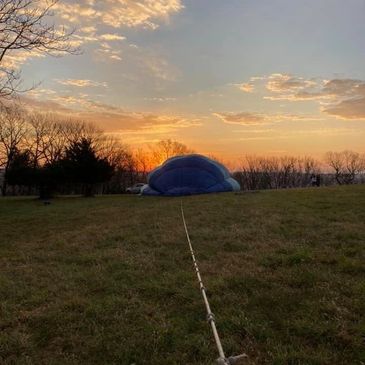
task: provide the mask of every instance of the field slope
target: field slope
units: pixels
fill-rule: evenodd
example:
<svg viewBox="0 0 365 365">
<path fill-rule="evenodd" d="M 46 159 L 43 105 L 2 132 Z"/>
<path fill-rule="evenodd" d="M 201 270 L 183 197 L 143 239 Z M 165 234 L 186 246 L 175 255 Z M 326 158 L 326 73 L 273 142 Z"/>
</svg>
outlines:
<svg viewBox="0 0 365 365">
<path fill-rule="evenodd" d="M 93 198 L 58 198 L 47 206 L 32 198 L 0 198 L 0 364 L 38 364 L 178 365 L 212 364 L 216 353 L 189 254 L 180 215 L 180 199 L 127 196 L 110 196 Z M 246 350 L 250 357 L 249 364 L 365 364 L 365 186 L 344 187 L 197 196 L 183 199 L 188 226 L 227 354 L 236 354 Z"/>
</svg>

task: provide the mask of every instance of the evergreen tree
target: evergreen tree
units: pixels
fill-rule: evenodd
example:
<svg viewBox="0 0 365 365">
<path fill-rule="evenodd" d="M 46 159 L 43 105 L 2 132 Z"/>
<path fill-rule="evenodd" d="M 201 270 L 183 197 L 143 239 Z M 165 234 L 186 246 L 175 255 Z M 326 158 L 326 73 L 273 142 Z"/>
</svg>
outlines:
<svg viewBox="0 0 365 365">
<path fill-rule="evenodd" d="M 5 177 L 9 185 L 27 186 L 29 187 L 35 184 L 35 171 L 33 167 L 31 156 L 28 150 L 22 151 L 16 148 L 14 148 L 11 154 L 11 157 Z"/>
<path fill-rule="evenodd" d="M 96 184 L 105 182 L 109 180 L 113 173 L 113 168 L 106 158 L 100 158 L 97 154 L 90 138 L 82 138 L 80 141 L 74 142 L 66 149 L 65 156 L 59 162 L 65 178 L 66 182 L 81 184 L 84 196 L 92 196 L 94 192 L 94 188 Z"/>
</svg>

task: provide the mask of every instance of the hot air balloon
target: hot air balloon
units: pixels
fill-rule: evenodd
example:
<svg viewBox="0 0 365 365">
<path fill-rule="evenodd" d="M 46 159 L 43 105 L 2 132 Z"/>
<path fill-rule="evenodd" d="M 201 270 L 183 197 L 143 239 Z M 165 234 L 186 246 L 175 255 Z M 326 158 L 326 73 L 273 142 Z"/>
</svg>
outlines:
<svg viewBox="0 0 365 365">
<path fill-rule="evenodd" d="M 236 191 L 240 190 L 240 186 L 238 182 L 231 177 L 227 169 L 221 164 L 211 159 L 199 154 L 186 155 L 173 157 L 167 160 L 160 166 L 154 169 L 148 176 L 148 184 L 144 186 L 141 192 L 142 195 L 169 196 L 178 196 L 221 192 Z"/>
</svg>

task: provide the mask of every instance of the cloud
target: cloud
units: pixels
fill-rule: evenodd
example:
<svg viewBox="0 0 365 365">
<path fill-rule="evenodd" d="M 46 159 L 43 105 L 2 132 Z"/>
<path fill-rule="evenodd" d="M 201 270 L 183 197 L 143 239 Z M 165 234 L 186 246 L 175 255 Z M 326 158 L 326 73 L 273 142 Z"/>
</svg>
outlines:
<svg viewBox="0 0 365 365">
<path fill-rule="evenodd" d="M 129 45 L 128 49 L 123 52 L 123 59 L 125 67 L 129 70 L 128 74 L 128 78 L 132 78 L 141 82 L 145 83 L 147 79 L 155 83 L 156 88 L 161 89 L 166 83 L 178 81 L 181 76 L 181 72 L 180 69 L 169 62 L 168 57 L 163 50 L 156 48 L 150 48 L 130 47 Z"/>
<path fill-rule="evenodd" d="M 265 115 L 256 113 L 245 112 L 237 113 L 227 112 L 229 113 L 213 113 L 213 116 L 214 115 L 221 119 L 223 122 L 231 124 L 252 125 L 257 125 L 261 124 L 266 123 L 266 120 Z"/>
<path fill-rule="evenodd" d="M 45 57 L 45 55 L 35 50 L 15 50 L 8 53 L 1 63 L 1 67 L 5 68 L 6 69 L 12 69 L 17 70 L 30 59 L 33 58 L 41 58 Z"/>
<path fill-rule="evenodd" d="M 306 91 L 317 87 L 319 81 L 314 79 L 306 79 L 302 77 L 298 77 L 288 74 L 274 73 L 268 76 L 254 76 L 249 79 L 249 82 L 235 83 L 230 84 L 247 93 L 251 93 L 257 89 L 261 89 L 263 85 L 265 89 L 270 92 L 270 95 L 264 97 L 265 99 L 274 100 L 285 100 L 306 99 L 313 98 L 314 94 L 305 95 Z M 302 93 L 303 97 L 299 97 Z"/>
<path fill-rule="evenodd" d="M 248 93 L 252 93 L 254 91 L 254 87 L 253 83 L 249 82 L 247 83 L 243 83 L 231 84 L 236 87 L 242 91 Z"/>
<path fill-rule="evenodd" d="M 98 82 L 86 79 L 66 79 L 64 80 L 58 79 L 55 80 L 60 84 L 68 86 L 83 87 L 99 87 L 99 86 L 103 87 L 107 87 L 107 83 L 105 82 Z"/>
<path fill-rule="evenodd" d="M 87 1 L 81 1 L 78 3 L 74 2 L 70 3 L 71 2 L 62 1 L 64 2 L 59 2 L 55 4 L 53 8 L 57 13 L 58 16 L 63 20 L 65 20 L 71 23 L 78 23 L 78 24 L 82 23 L 82 20 L 87 19 L 90 21 L 94 21 L 101 16 L 102 16 L 102 12 L 99 11 L 94 7 L 95 3 Z"/>
<path fill-rule="evenodd" d="M 321 111 L 329 115 L 335 116 L 340 119 L 352 119 L 365 120 L 365 81 L 356 79 L 332 79 L 334 80 L 325 81 L 321 90 L 315 95 L 318 100 L 322 100 L 322 106 Z M 312 93 L 308 93 L 309 96 Z"/>
<path fill-rule="evenodd" d="M 138 133 L 146 134 L 169 133 L 176 131 L 182 128 L 195 127 L 201 125 L 201 120 L 197 118 L 171 114 L 158 114 L 154 113 L 129 111 L 117 106 L 112 105 L 92 100 L 87 94 L 66 94 L 60 95 L 53 93 L 46 99 L 43 97 L 48 94 L 46 89 L 44 93 L 34 92 L 32 97 L 26 96 L 22 96 L 22 102 L 28 109 L 33 110 L 56 113 L 65 118 L 75 118 L 90 121 L 100 126 L 108 132 L 113 133 L 127 133 L 131 134 Z"/>
<path fill-rule="evenodd" d="M 162 19 L 167 20 L 169 16 L 182 10 L 183 6 L 180 0 L 144 0 L 140 1 L 132 0 L 115 0 L 109 2 L 109 6 L 104 11 L 101 17 L 102 21 L 106 24 L 117 28 L 122 26 L 133 27 L 141 26 L 145 28 L 155 29 L 159 26 L 157 22 Z"/>
<path fill-rule="evenodd" d="M 176 68 L 172 67 L 167 60 L 156 54 L 149 52 L 148 51 L 146 57 L 139 57 L 140 63 L 145 70 L 156 78 L 167 81 L 176 81 L 180 75 L 180 72 Z"/>
<path fill-rule="evenodd" d="M 94 26 L 84 26 L 86 27 L 82 27 L 78 29 L 79 32 L 88 34 L 93 33 L 95 33 L 97 30 L 98 29 Z"/>
<path fill-rule="evenodd" d="M 71 37 L 68 43 L 75 48 L 84 46 L 87 44 L 103 42 L 104 46 L 106 43 L 111 50 L 108 52 L 104 52 L 105 57 L 115 60 L 121 60 L 121 57 L 119 56 L 120 50 L 115 50 L 115 46 L 111 46 L 108 42 L 124 41 L 127 37 L 114 33 L 109 33 L 97 34 L 98 28 L 94 25 L 87 25 L 83 26 L 83 22 L 80 20 L 81 25 Z M 9 69 L 13 69 L 17 70 L 30 59 L 45 57 L 45 54 L 36 50 L 10 50 L 2 62 L 2 67 Z M 64 27 L 66 30 L 70 28 L 66 23 Z M 56 27 L 56 34 L 61 31 Z M 57 51 L 52 53 L 57 55 Z M 75 3 L 76 8 L 79 6 Z M 55 5 L 57 7 L 59 3 Z"/>
<path fill-rule="evenodd" d="M 354 119 L 361 120 L 365 120 L 365 97 L 359 97 L 357 98 L 353 98 L 342 101 L 336 104 L 322 109 L 322 111 L 330 115 L 332 115 L 341 119 L 349 120 Z"/>
<path fill-rule="evenodd" d="M 315 86 L 317 83 L 312 80 L 307 80 L 301 77 L 296 77 L 286 74 L 275 73 L 269 76 L 267 81 L 266 87 L 269 91 L 282 93 L 283 92 L 291 92 L 301 90 L 306 88 Z"/>
<path fill-rule="evenodd" d="M 332 79 L 334 80 L 325 81 L 322 91 L 323 94 L 325 94 L 336 97 L 352 97 L 358 95 L 365 95 L 365 82 L 361 80 L 353 79 Z"/>
<path fill-rule="evenodd" d="M 56 32 L 64 28 L 67 32 L 76 29 L 69 42 L 72 47 L 79 47 L 85 51 L 90 51 L 94 53 L 96 61 L 107 62 L 116 62 L 125 61 L 125 54 L 131 54 L 130 60 L 135 58 L 135 63 L 139 73 L 148 74 L 159 80 L 172 81 L 176 80 L 180 73 L 177 69 L 171 66 L 165 58 L 160 56 L 156 50 L 143 49 L 134 44 L 127 44 L 125 35 L 119 33 L 121 28 L 138 28 L 155 29 L 163 23 L 167 23 L 171 15 L 179 13 L 184 7 L 181 0 L 107 0 L 103 1 L 85 0 L 71 1 L 67 0 L 54 3 L 53 9 Z M 42 57 L 46 55 L 36 52 L 15 51 L 8 54 L 2 63 L 2 67 L 9 69 L 19 69 L 27 60 L 37 57 Z M 48 6 L 48 0 L 39 0 L 36 5 L 43 6 Z M 112 26 L 116 31 L 109 31 Z M 57 26 L 62 23 L 62 27 Z"/>
<path fill-rule="evenodd" d="M 161 23 L 165 23 L 169 20 L 170 16 L 179 12 L 184 8 L 181 0 L 108 0 L 104 1 L 86 0 L 79 0 L 77 1 L 67 0 L 54 3 L 52 10 L 55 16 L 56 23 L 63 24 L 65 30 L 71 30 L 76 27 L 76 30 L 72 37 L 70 44 L 75 47 L 81 47 L 89 43 L 106 41 L 107 42 L 122 41 L 126 39 L 123 35 L 112 33 L 108 33 L 98 34 L 98 30 L 110 27 L 119 29 L 123 27 L 129 28 L 134 27 L 139 27 L 149 29 L 155 29 L 159 27 Z M 28 59 L 43 56 L 35 52 L 13 52 L 7 56 L 6 64 L 1 66 L 11 68 L 17 68 Z M 108 49 L 104 47 L 100 47 L 97 51 L 100 56 L 113 61 L 118 61 L 122 60 L 120 52 L 114 49 Z M 38 0 L 37 5 L 47 7 L 49 4 L 48 0 Z M 56 29 L 61 30 L 56 25 Z"/>
<path fill-rule="evenodd" d="M 160 102 L 174 102 L 178 99 L 177 98 L 171 97 L 153 97 L 151 98 L 145 98 L 143 99 L 147 101 Z"/>
<path fill-rule="evenodd" d="M 261 81 L 266 79 L 266 77 L 258 76 L 253 76 L 252 78 L 251 76 L 248 82 L 235 83 L 231 83 L 227 85 L 233 86 L 246 93 L 252 93 L 254 92 L 257 85 L 257 83 L 261 82 Z"/>
<path fill-rule="evenodd" d="M 60 18 L 74 24 L 79 24 L 85 22 L 103 24 L 116 28 L 125 27 L 139 27 L 153 29 L 158 28 L 161 21 L 167 21 L 171 15 L 177 13 L 183 9 L 182 0 L 117 0 L 97 1 L 83 0 L 78 3 L 69 0 L 57 3 L 55 7 Z"/>
<path fill-rule="evenodd" d="M 114 62 L 123 60 L 126 67 L 130 66 L 130 75 L 135 72 L 138 80 L 142 75 L 152 77 L 157 80 L 164 81 L 175 81 L 179 78 L 181 74 L 180 70 L 169 62 L 165 56 L 161 54 L 161 50 L 154 48 L 141 48 L 133 44 L 124 45 L 122 44 L 118 47 L 111 43 L 112 41 L 108 40 L 100 40 L 98 43 L 98 48 L 94 52 L 98 61 L 103 62 Z M 107 39 L 112 37 L 103 37 Z"/>
<path fill-rule="evenodd" d="M 269 124 L 286 121 L 315 121 L 321 119 L 316 117 L 311 116 L 291 114 L 271 114 L 259 113 L 245 112 L 235 113 L 231 112 L 225 113 L 212 113 L 216 116 L 221 119 L 225 123 L 231 124 L 246 125 L 246 126 L 253 125 L 264 125 Z"/>
<path fill-rule="evenodd" d="M 342 128 L 318 128 L 320 129 L 296 130 L 277 133 L 273 133 L 273 131 L 270 131 L 270 135 L 265 135 L 268 134 L 266 130 L 261 131 L 262 135 L 260 136 L 255 135 L 251 135 L 250 136 L 251 131 L 244 131 L 250 135 L 246 136 L 238 138 L 238 140 L 243 141 L 250 141 L 269 140 L 288 139 L 292 139 L 296 137 L 302 138 L 303 136 L 314 137 L 327 137 L 348 136 L 357 134 L 358 130 L 354 129 Z"/>
<path fill-rule="evenodd" d="M 287 100 L 291 101 L 312 100 L 331 100 L 336 101 L 340 98 L 350 97 L 350 98 L 365 94 L 364 91 L 364 81 L 353 79 L 344 79 L 322 80 L 316 82 L 312 80 L 305 80 L 301 77 L 301 87 L 294 81 L 289 81 L 297 79 L 290 76 L 285 76 L 290 80 L 274 87 L 270 86 L 271 80 L 267 84 L 267 89 L 277 94 L 277 95 L 268 96 L 265 98 L 272 100 Z"/>
<path fill-rule="evenodd" d="M 95 50 L 95 53 L 97 57 L 97 60 L 104 62 L 113 61 L 121 61 L 122 59 L 122 50 L 116 48 L 111 46 L 110 44 L 106 42 L 101 42 L 99 48 Z"/>
<path fill-rule="evenodd" d="M 265 81 L 265 87 L 269 94 L 262 97 L 265 99 L 275 101 L 288 101 L 292 102 L 307 101 L 316 101 L 320 106 L 320 111 L 328 115 L 336 117 L 340 119 L 355 120 L 365 120 L 365 80 L 344 78 L 339 80 L 339 78 L 328 80 L 317 78 L 306 79 L 302 77 L 295 76 L 288 74 L 275 73 L 259 79 Z M 249 82 L 256 87 L 255 82 L 252 77 Z"/>
<path fill-rule="evenodd" d="M 123 40 L 127 39 L 123 36 L 116 34 L 103 34 L 98 37 L 102 40 L 112 41 L 117 40 Z"/>
</svg>

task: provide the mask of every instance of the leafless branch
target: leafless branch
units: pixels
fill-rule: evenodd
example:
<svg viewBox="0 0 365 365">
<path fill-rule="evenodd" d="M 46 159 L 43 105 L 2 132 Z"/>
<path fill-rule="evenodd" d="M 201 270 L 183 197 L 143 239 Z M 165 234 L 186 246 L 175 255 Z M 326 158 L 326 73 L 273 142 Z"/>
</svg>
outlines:
<svg viewBox="0 0 365 365">
<path fill-rule="evenodd" d="M 15 93 L 25 91 L 20 88 L 21 81 L 20 78 L 20 72 L 6 62 L 8 55 L 12 54 L 16 56 L 16 51 L 35 52 L 45 53 L 50 55 L 57 56 L 67 54 L 76 54 L 80 53 L 80 49 L 72 44 L 71 40 L 74 30 L 68 31 L 63 27 L 58 27 L 53 23 L 48 22 L 53 15 L 52 8 L 57 4 L 58 0 L 41 1 L 37 0 L 0 0 L 0 100 L 11 96 Z"/>
</svg>

